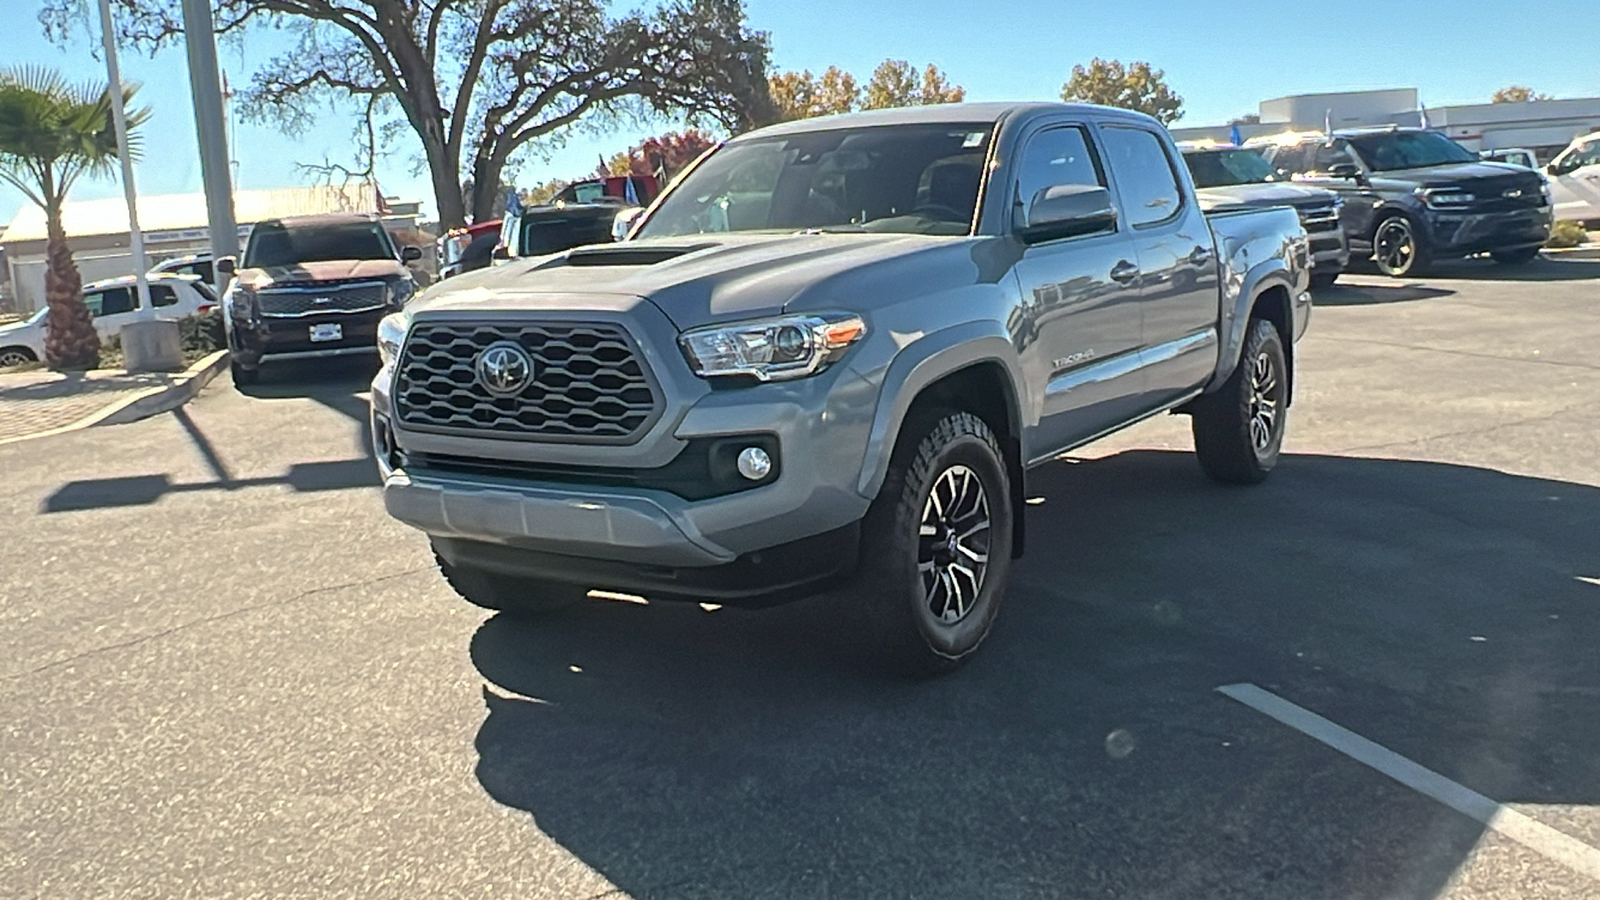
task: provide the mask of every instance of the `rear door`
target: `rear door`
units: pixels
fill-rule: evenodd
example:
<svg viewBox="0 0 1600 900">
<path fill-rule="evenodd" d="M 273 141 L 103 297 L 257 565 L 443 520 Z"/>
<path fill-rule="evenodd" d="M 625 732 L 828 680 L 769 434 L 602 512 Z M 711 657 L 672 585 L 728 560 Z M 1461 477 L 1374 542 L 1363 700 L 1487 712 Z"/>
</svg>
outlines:
<svg viewBox="0 0 1600 900">
<path fill-rule="evenodd" d="M 1105 123 L 1099 129 L 1141 274 L 1138 297 L 1142 316 L 1142 362 L 1146 371 L 1143 408 L 1154 408 L 1202 386 L 1215 369 L 1219 302 L 1218 267 L 1212 233 L 1182 174 L 1181 163 L 1168 139 L 1154 129 L 1136 124 Z"/>
<path fill-rule="evenodd" d="M 1013 316 L 1012 333 L 1031 385 L 1044 385 L 1040 425 L 1027 447 L 1035 462 L 1115 427 L 1131 417 L 1143 384 L 1138 362 L 1140 331 L 1136 256 L 1129 233 L 1118 222 L 1105 231 L 1025 245 L 1013 270 L 1019 281 L 1022 304 Z M 1010 189 L 1014 225 L 1024 225 L 1034 198 L 1043 189 L 1058 185 L 1110 186 L 1087 122 L 1059 121 L 1037 128 L 1021 144 Z"/>
</svg>

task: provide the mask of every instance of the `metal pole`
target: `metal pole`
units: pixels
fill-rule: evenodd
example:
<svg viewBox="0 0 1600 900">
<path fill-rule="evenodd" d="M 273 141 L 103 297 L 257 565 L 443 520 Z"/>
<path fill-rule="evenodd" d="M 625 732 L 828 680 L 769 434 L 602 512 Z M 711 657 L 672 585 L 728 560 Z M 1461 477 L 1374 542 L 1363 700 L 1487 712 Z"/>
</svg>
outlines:
<svg viewBox="0 0 1600 900">
<path fill-rule="evenodd" d="M 100 0 L 99 4 L 104 49 L 109 82 L 108 90 L 130 226 L 130 240 L 134 263 L 139 319 L 152 319 L 154 315 L 146 273 L 148 266 L 141 229 L 138 222 L 136 204 L 137 193 L 128 142 L 124 100 L 116 52 L 114 29 L 109 0 Z"/>
<path fill-rule="evenodd" d="M 182 0 L 182 11 L 202 175 L 208 211 L 210 241 L 213 262 L 225 256 L 237 257 L 239 253 L 238 227 L 235 223 L 226 125 L 217 59 L 213 17 L 208 0 Z M 227 277 L 218 271 L 216 288 L 220 296 L 227 286 Z"/>
</svg>

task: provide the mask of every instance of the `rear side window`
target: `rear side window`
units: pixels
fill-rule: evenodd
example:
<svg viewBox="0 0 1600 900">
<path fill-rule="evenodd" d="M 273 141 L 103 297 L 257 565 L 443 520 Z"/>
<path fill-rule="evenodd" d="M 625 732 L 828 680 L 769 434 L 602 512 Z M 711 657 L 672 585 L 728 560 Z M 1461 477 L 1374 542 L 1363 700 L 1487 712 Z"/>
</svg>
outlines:
<svg viewBox="0 0 1600 900">
<path fill-rule="evenodd" d="M 85 295 L 85 303 L 89 306 L 92 316 L 96 317 L 131 312 L 136 308 L 131 290 L 125 287 L 116 287 Z"/>
<path fill-rule="evenodd" d="M 1166 148 L 1155 134 L 1142 128 L 1129 128 L 1119 125 L 1108 125 L 1102 131 L 1105 137 L 1107 155 L 1111 157 L 1111 171 L 1117 172 L 1117 189 L 1121 192 L 1123 210 L 1134 227 L 1164 222 L 1176 215 L 1183 204 L 1183 194 L 1178 188 L 1178 177 Z"/>
<path fill-rule="evenodd" d="M 150 295 L 152 306 L 157 307 L 174 306 L 178 300 L 176 293 L 170 286 L 162 285 L 149 285 Z"/>
<path fill-rule="evenodd" d="M 1304 174 L 1312 170 L 1310 148 L 1306 145 L 1292 145 L 1275 148 L 1272 152 L 1269 160 L 1275 168 L 1291 174 Z"/>
<path fill-rule="evenodd" d="M 1101 166 L 1093 152 L 1086 133 L 1080 126 L 1054 128 L 1038 133 L 1029 140 L 1020 158 L 1015 201 L 1016 221 L 1019 226 L 1026 223 L 1035 197 L 1041 190 L 1058 185 L 1106 186 Z"/>
</svg>

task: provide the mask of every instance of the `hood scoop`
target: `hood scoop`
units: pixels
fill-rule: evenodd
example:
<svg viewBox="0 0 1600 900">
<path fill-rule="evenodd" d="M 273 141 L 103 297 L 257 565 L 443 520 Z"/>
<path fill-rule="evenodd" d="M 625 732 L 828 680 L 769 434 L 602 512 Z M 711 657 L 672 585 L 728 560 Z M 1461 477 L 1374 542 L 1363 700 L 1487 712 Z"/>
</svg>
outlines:
<svg viewBox="0 0 1600 900">
<path fill-rule="evenodd" d="M 626 267 L 651 266 L 711 247 L 716 245 L 707 243 L 681 246 L 625 247 L 602 247 L 578 249 L 569 253 L 562 259 L 553 262 L 546 267 L 568 266 L 579 267 Z"/>
</svg>

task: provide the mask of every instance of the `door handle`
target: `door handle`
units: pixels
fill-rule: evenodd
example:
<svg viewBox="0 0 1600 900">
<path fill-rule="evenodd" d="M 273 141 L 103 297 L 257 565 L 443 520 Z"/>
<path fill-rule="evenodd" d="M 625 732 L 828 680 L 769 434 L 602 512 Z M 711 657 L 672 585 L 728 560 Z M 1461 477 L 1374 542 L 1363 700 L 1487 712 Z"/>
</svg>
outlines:
<svg viewBox="0 0 1600 900">
<path fill-rule="evenodd" d="M 1138 278 L 1140 271 L 1138 266 L 1126 260 L 1121 260 L 1114 266 L 1110 272 L 1111 279 L 1125 285 L 1131 283 Z"/>
<path fill-rule="evenodd" d="M 1192 251 L 1187 258 L 1190 264 L 1196 266 L 1202 266 L 1209 262 L 1211 258 L 1211 254 L 1209 250 L 1202 246 L 1196 246 Z"/>
</svg>

